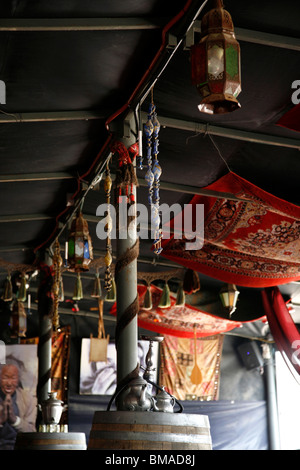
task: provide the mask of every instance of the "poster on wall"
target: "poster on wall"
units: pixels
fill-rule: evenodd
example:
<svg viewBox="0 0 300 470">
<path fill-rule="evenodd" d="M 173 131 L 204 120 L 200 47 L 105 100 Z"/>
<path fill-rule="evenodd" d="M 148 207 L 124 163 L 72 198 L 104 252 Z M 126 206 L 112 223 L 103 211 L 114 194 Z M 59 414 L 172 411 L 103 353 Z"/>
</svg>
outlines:
<svg viewBox="0 0 300 470">
<path fill-rule="evenodd" d="M 115 392 L 117 380 L 117 360 L 115 343 L 111 342 L 108 344 L 107 355 L 107 361 L 91 362 L 89 361 L 90 345 L 90 338 L 82 338 L 80 370 L 80 381 L 79 394 L 99 395 L 111 395 Z M 140 375 L 143 375 L 145 364 L 145 360 L 149 347 L 149 341 L 139 340 L 138 343 L 138 357 L 141 367 Z M 157 383 L 158 353 L 158 343 L 154 342 L 153 345 L 153 362 L 155 369 L 154 378 L 154 382 Z"/>
<path fill-rule="evenodd" d="M 0 367 L 0 450 L 11 450 L 14 448 L 17 432 L 36 432 L 37 400 L 36 392 L 38 373 L 38 367 L 37 344 L 16 344 L 14 345 L 5 345 L 5 361 L 2 356 Z"/>
</svg>

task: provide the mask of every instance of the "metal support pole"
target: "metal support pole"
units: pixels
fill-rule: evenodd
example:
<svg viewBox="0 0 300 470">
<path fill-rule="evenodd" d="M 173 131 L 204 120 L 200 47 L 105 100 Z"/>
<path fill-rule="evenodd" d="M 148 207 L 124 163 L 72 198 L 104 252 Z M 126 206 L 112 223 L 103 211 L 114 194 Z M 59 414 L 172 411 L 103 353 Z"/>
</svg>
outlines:
<svg viewBox="0 0 300 470">
<path fill-rule="evenodd" d="M 276 386 L 276 382 L 274 360 L 273 347 L 268 344 L 263 344 L 264 371 L 266 380 L 267 398 L 268 427 L 269 437 L 269 450 L 281 450 L 279 427 L 278 412 L 277 403 Z"/>
<path fill-rule="evenodd" d="M 49 299 L 46 294 L 49 288 L 50 278 L 45 273 L 44 276 L 41 280 L 38 296 L 39 331 L 38 360 L 38 385 L 37 390 L 38 400 L 39 404 L 48 399 L 48 393 L 51 392 L 51 369 L 52 359 L 51 355 L 52 351 L 52 323 L 49 309 L 51 308 L 49 304 Z"/>
<path fill-rule="evenodd" d="M 121 329 L 118 337 L 117 352 L 117 385 L 136 369 L 138 361 L 138 346 L 137 341 L 138 337 L 137 314 L 125 327 Z M 133 304 L 137 297 L 137 259 L 134 259 L 121 270 L 116 278 L 117 296 L 117 327 L 123 323 L 125 311 Z M 119 232 L 117 236 L 117 260 L 123 257 L 135 244 L 137 240 L 137 234 L 135 221 L 129 224 L 134 230 L 124 232 L 123 228 L 119 226 Z M 126 149 L 136 142 L 137 133 L 134 115 L 132 114 L 123 122 L 119 123 L 117 131 L 118 140 L 124 144 Z M 135 219 L 136 215 L 136 203 L 131 208 L 131 214 Z M 136 198 L 136 189 L 132 188 L 134 192 Z"/>
</svg>

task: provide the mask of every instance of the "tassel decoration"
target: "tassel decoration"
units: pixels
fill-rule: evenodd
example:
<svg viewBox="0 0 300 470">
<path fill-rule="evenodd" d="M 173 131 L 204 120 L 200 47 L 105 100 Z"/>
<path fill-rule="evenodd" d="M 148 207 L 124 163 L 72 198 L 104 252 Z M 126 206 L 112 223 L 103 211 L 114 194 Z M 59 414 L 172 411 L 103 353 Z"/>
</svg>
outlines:
<svg viewBox="0 0 300 470">
<path fill-rule="evenodd" d="M 176 301 L 175 305 L 178 306 L 184 306 L 185 304 L 185 293 L 183 287 L 183 283 L 180 283 L 180 284 L 177 291 Z"/>
<path fill-rule="evenodd" d="M 78 271 L 77 276 L 76 282 L 75 284 L 74 293 L 72 299 L 75 300 L 80 300 L 84 297 L 83 296 L 82 284 L 80 274 Z"/>
<path fill-rule="evenodd" d="M 109 302 L 115 302 L 116 300 L 116 285 L 114 277 L 112 277 L 111 280 L 111 287 L 106 296 L 105 300 Z"/>
<path fill-rule="evenodd" d="M 195 293 L 200 290 L 200 283 L 199 278 L 197 272 L 192 270 L 193 269 L 187 269 L 187 270 L 184 276 L 183 285 L 183 289 L 186 294 L 191 294 Z"/>
<path fill-rule="evenodd" d="M 115 142 L 111 148 L 112 153 L 118 153 L 118 167 L 116 173 L 116 186 L 119 192 L 118 194 L 119 198 L 122 194 L 127 196 L 127 201 L 130 205 L 135 202 L 133 192 L 133 185 L 138 187 L 138 183 L 134 167 L 132 161 L 135 157 L 138 152 L 138 144 L 134 144 L 128 151 L 123 143 L 119 142 Z M 129 151 L 133 153 L 132 160 L 129 154 Z M 129 193 L 129 187 L 131 192 Z"/>
<path fill-rule="evenodd" d="M 165 283 L 160 300 L 158 307 L 161 308 L 169 308 L 171 305 L 170 291 L 169 286 L 167 282 L 165 282 Z"/>
<path fill-rule="evenodd" d="M 147 310 L 153 309 L 152 308 L 153 305 L 152 302 L 151 288 L 149 284 L 147 285 L 147 289 L 144 297 L 143 308 Z"/>
<path fill-rule="evenodd" d="M 11 279 L 10 273 L 7 277 L 7 278 L 5 281 L 3 299 L 6 303 L 7 302 L 11 301 L 13 298 L 13 291 Z"/>
</svg>

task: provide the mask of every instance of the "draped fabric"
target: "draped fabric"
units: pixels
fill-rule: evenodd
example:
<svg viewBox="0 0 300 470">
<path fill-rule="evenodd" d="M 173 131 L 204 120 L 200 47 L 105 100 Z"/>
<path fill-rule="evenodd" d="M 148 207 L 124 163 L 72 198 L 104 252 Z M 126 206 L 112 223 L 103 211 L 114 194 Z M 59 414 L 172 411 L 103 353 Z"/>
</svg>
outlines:
<svg viewBox="0 0 300 470">
<path fill-rule="evenodd" d="M 296 105 L 292 109 L 287 112 L 278 120 L 276 124 L 282 127 L 289 129 L 293 131 L 300 132 L 300 104 Z"/>
<path fill-rule="evenodd" d="M 176 229 L 179 218 L 184 219 L 185 208 L 182 214 L 177 215 L 170 223 L 174 233 L 163 241 L 163 250 L 161 255 L 182 265 L 222 281 L 248 287 L 267 287 L 281 284 L 300 279 L 300 207 L 273 196 L 232 172 L 229 173 L 204 189 L 220 193 L 220 197 L 195 195 L 190 202 L 195 211 L 196 206 L 203 204 L 204 208 L 204 242 L 201 248 L 192 250 L 186 249 L 186 239 L 182 236 L 178 236 Z M 238 200 L 228 198 L 228 193 L 233 194 Z M 182 233 L 187 237 L 185 226 Z M 193 227 L 198 222 L 193 220 Z M 164 226 L 165 233 L 169 227 Z"/>
<path fill-rule="evenodd" d="M 153 307 L 149 310 L 143 309 L 143 303 L 146 290 L 146 286 L 138 285 L 139 302 L 140 306 L 138 316 L 138 326 L 164 335 L 169 335 L 186 338 L 193 338 L 196 330 L 196 337 L 206 337 L 226 332 L 238 327 L 242 326 L 242 322 L 233 321 L 219 318 L 205 312 L 192 306 L 186 304 L 182 306 L 175 306 L 176 300 L 175 296 L 171 294 L 171 306 L 167 308 L 158 308 L 160 298 L 163 290 L 151 284 L 151 291 Z M 116 315 L 116 302 L 110 311 L 111 314 Z"/>
<path fill-rule="evenodd" d="M 300 374 L 300 334 L 287 308 L 286 304 L 278 287 L 266 288 L 262 293 L 263 304 L 270 328 L 272 334 L 278 348 L 288 365 L 293 367 L 298 374 Z"/>
<path fill-rule="evenodd" d="M 213 450 L 268 450 L 267 405 L 265 401 L 241 401 L 225 400 L 207 401 L 191 400 L 189 401 L 180 401 L 184 408 L 184 413 L 206 415 L 209 419 Z M 88 443 L 94 415 L 95 411 L 106 410 L 111 396 L 105 395 L 70 395 L 69 403 L 70 413 L 69 428 L 70 432 L 84 432 Z"/>
<path fill-rule="evenodd" d="M 163 385 L 169 393 L 173 394 L 179 400 L 193 399 L 208 400 L 214 400 L 218 399 L 219 387 L 220 364 L 223 342 L 223 335 L 212 336 L 214 337 L 196 339 L 196 346 L 197 364 L 201 372 L 202 380 L 200 384 L 194 384 L 191 380 L 191 374 L 194 366 L 195 342 L 193 339 L 185 338 L 179 338 L 168 336 L 164 336 L 164 340 L 161 344 L 160 385 Z"/>
</svg>

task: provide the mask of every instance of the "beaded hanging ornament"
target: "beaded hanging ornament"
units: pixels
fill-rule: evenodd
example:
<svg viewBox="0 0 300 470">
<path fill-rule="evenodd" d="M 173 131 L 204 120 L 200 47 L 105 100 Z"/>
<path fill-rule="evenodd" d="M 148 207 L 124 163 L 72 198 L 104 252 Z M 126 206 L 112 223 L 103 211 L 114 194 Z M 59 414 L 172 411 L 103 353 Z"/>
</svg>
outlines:
<svg viewBox="0 0 300 470">
<path fill-rule="evenodd" d="M 160 129 L 160 124 L 157 118 L 156 107 L 153 102 L 153 91 L 152 94 L 152 99 L 148 111 L 148 119 L 144 127 L 144 132 L 146 139 L 146 147 L 147 169 L 145 179 L 148 186 L 148 200 L 151 210 L 151 223 L 153 228 L 154 240 L 154 254 L 160 254 L 162 250 L 161 243 L 162 235 L 162 231 L 160 227 L 161 222 L 159 212 L 159 203 L 160 199 L 159 194 L 159 184 L 162 170 L 158 160 L 158 150 L 159 142 L 158 137 Z"/>
<path fill-rule="evenodd" d="M 59 328 L 59 314 L 58 310 L 59 298 L 59 290 L 61 279 L 61 271 L 63 262 L 60 253 L 60 244 L 57 238 L 54 245 L 53 262 L 53 271 L 54 273 L 53 286 L 52 288 L 54 301 L 53 306 L 53 311 L 52 322 L 54 331 L 57 331 Z"/>
<path fill-rule="evenodd" d="M 112 275 L 111 271 L 112 257 L 112 252 L 111 237 L 110 239 L 112 228 L 112 220 L 110 210 L 111 195 L 112 181 L 109 166 L 109 161 L 106 167 L 106 174 L 104 182 L 104 189 L 106 197 L 107 209 L 107 222 L 105 226 L 105 229 L 107 233 L 106 242 L 106 254 L 104 259 L 106 267 L 105 271 L 104 284 L 104 288 L 108 293 L 111 289 L 112 285 Z"/>
</svg>

